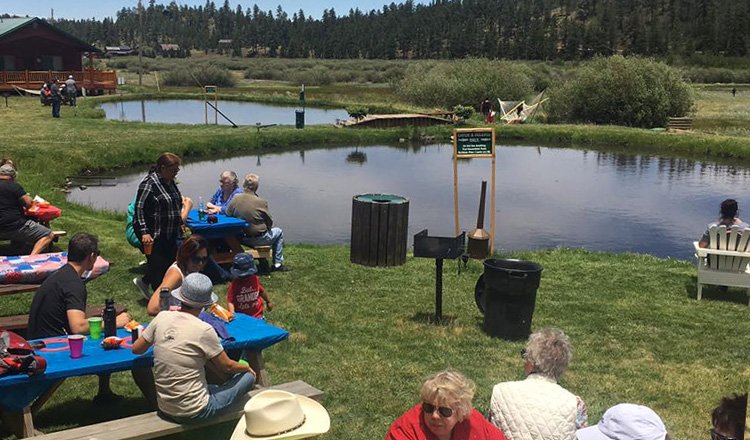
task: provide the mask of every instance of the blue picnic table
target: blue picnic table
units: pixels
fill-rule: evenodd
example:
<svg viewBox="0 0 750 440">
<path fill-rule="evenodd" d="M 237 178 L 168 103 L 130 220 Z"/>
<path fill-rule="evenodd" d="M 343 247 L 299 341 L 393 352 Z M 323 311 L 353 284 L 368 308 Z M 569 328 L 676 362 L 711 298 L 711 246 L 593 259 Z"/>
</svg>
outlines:
<svg viewBox="0 0 750 440">
<path fill-rule="evenodd" d="M 35 411 L 48 399 L 65 379 L 78 376 L 95 375 L 124 371 L 153 366 L 153 347 L 143 355 L 136 355 L 131 352 L 132 342 L 129 333 L 122 329 L 117 329 L 117 336 L 123 338 L 121 349 L 105 350 L 101 347 L 101 340 L 86 339 L 84 343 L 83 356 L 78 359 L 71 359 L 66 335 L 40 339 L 45 342 L 46 347 L 37 351 L 37 355 L 44 357 L 47 362 L 47 368 L 44 374 L 30 377 L 25 375 L 13 375 L 0 378 L 0 413 L 24 427 L 22 431 L 16 434 L 20 437 L 27 437 L 33 435 L 32 405 Z M 233 321 L 225 325 L 226 329 L 233 339 L 222 342 L 225 350 L 244 349 L 250 351 L 253 356 L 259 385 L 269 385 L 264 371 L 262 355 L 262 350 L 288 338 L 288 332 L 263 320 L 238 313 Z"/>
</svg>

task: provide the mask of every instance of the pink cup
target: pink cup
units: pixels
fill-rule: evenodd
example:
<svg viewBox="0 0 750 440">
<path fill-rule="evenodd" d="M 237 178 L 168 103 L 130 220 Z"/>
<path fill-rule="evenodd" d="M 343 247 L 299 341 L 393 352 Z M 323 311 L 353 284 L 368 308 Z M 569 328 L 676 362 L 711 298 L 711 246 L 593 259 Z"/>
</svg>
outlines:
<svg viewBox="0 0 750 440">
<path fill-rule="evenodd" d="M 68 338 L 70 353 L 70 357 L 74 359 L 82 358 L 83 352 L 83 344 L 85 337 L 82 335 L 75 334 L 73 335 L 69 335 Z"/>
</svg>

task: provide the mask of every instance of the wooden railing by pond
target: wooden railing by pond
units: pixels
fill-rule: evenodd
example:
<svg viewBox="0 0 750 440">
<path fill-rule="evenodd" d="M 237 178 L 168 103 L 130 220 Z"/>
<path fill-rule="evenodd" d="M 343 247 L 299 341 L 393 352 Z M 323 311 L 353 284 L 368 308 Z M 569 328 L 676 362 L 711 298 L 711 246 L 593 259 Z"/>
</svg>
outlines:
<svg viewBox="0 0 750 440">
<path fill-rule="evenodd" d="M 81 71 L 54 71 L 50 70 L 46 71 L 0 71 L 0 92 L 15 92 L 15 87 L 37 91 L 47 82 L 54 78 L 64 82 L 70 74 L 76 81 L 76 85 L 79 89 L 84 88 L 87 90 L 87 94 L 95 94 L 116 91 L 117 79 L 116 72 L 112 70 L 107 71 L 103 71 L 91 69 L 86 69 Z"/>
</svg>

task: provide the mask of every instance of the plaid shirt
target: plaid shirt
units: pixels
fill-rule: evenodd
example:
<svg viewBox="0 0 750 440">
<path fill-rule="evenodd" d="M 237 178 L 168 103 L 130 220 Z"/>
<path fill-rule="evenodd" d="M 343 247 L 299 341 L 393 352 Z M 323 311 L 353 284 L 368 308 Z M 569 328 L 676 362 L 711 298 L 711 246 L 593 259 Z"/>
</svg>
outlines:
<svg viewBox="0 0 750 440">
<path fill-rule="evenodd" d="M 149 233 L 153 239 L 161 238 L 168 239 L 178 238 L 182 232 L 181 228 L 182 222 L 181 216 L 182 202 L 182 196 L 175 183 L 162 180 L 156 172 L 150 172 L 140 183 L 136 197 L 134 223 L 134 228 L 139 237 Z"/>
</svg>

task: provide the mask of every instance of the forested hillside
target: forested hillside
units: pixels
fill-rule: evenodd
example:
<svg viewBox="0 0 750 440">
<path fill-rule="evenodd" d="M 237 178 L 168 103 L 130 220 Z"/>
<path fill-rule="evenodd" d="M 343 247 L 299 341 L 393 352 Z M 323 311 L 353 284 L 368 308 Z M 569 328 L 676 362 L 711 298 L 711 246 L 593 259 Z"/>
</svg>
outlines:
<svg viewBox="0 0 750 440">
<path fill-rule="evenodd" d="M 263 11 L 256 6 L 248 9 L 226 2 L 218 8 L 212 1 L 198 7 L 179 6 L 173 2 L 165 6 L 150 0 L 143 10 L 144 46 L 154 48 L 160 43 L 177 43 L 184 49 L 219 50 L 219 39 L 230 40 L 221 49 L 237 55 L 284 57 L 419 59 L 478 57 L 520 59 L 583 59 L 599 54 L 688 55 L 698 53 L 732 56 L 747 56 L 750 48 L 750 0 L 434 0 L 428 5 L 418 5 L 410 1 L 398 4 L 393 3 L 378 10 L 325 11 L 321 19 L 312 19 L 302 10 L 290 13 L 282 9 Z M 57 19 L 56 25 L 77 36 L 100 45 L 138 45 L 139 21 L 137 8 L 123 8 L 115 19 L 74 21 Z"/>
</svg>

